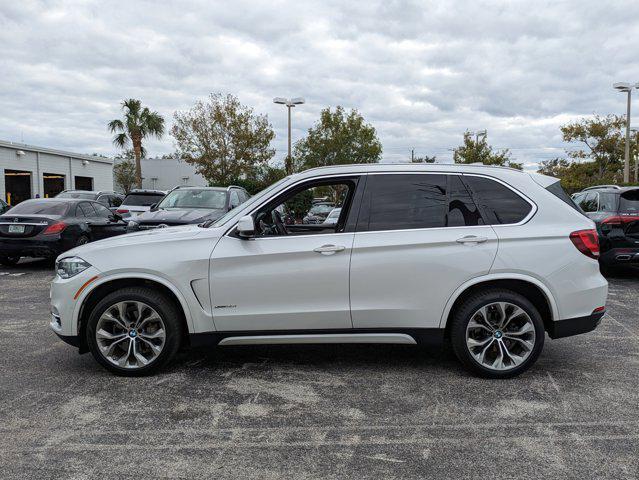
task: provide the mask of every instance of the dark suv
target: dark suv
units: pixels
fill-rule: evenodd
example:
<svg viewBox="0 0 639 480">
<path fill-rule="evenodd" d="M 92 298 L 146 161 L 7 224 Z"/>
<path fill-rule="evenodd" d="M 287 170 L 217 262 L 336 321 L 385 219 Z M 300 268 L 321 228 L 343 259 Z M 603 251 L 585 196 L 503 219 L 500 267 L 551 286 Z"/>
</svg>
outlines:
<svg viewBox="0 0 639 480">
<path fill-rule="evenodd" d="M 591 187 L 573 195 L 573 200 L 596 225 L 599 236 L 600 250 L 600 262 L 603 267 L 608 267 L 625 264 L 633 264 L 639 266 L 639 187 L 622 187 L 611 185 Z"/>
<path fill-rule="evenodd" d="M 97 201 L 115 213 L 117 209 L 121 204 L 125 196 L 112 191 L 96 191 L 74 190 L 66 190 L 56 195 L 56 198 L 68 198 L 90 200 Z"/>
<path fill-rule="evenodd" d="M 161 201 L 152 206 L 150 210 L 139 215 L 129 222 L 128 231 L 132 231 L 190 224 L 196 224 L 208 221 L 214 221 L 221 217 L 227 212 L 246 201 L 250 196 L 245 189 L 236 186 L 222 187 L 201 187 L 179 186 L 170 191 Z"/>
</svg>

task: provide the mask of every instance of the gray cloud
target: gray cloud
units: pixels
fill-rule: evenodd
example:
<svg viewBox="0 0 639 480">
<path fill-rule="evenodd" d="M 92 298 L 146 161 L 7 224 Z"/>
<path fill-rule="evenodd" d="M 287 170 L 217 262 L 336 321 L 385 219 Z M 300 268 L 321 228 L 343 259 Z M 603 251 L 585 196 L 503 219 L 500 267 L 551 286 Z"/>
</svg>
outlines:
<svg viewBox="0 0 639 480">
<path fill-rule="evenodd" d="M 36 1 L 4 2 L 0 7 L 0 138 L 84 152 L 115 153 L 104 125 L 119 114 L 119 101 L 134 96 L 169 119 L 175 110 L 184 110 L 211 92 L 234 93 L 258 112 L 267 113 L 276 130 L 277 158 L 283 158 L 286 146 L 285 110 L 271 103 L 273 96 L 305 96 L 308 103 L 294 112 L 294 138 L 300 138 L 325 106 L 341 105 L 359 110 L 377 129 L 383 144 L 385 161 L 405 161 L 413 147 L 418 154 L 435 154 L 443 160 L 451 159 L 451 149 L 460 143 L 463 131 L 487 128 L 490 142 L 498 148 L 510 148 L 516 158 L 529 166 L 564 152 L 558 126 L 579 116 L 624 112 L 624 97 L 611 89 L 613 81 L 639 81 L 639 68 L 633 48 L 639 38 L 639 22 L 633 12 L 634 2 L 573 1 L 569 2 L 401 2 L 397 1 L 337 2 L 274 1 L 258 2 L 240 0 L 232 2 L 124 2 Z M 147 144 L 152 155 L 173 151 L 170 136 Z"/>
</svg>

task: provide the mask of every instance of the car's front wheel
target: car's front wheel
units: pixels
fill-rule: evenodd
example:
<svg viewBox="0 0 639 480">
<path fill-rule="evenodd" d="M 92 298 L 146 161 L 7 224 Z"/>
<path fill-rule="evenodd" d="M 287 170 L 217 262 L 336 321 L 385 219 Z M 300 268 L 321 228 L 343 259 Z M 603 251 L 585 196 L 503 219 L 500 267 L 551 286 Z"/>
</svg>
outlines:
<svg viewBox="0 0 639 480">
<path fill-rule="evenodd" d="M 95 359 L 107 369 L 116 374 L 126 376 L 141 376 L 155 373 L 172 359 L 178 350 L 182 339 L 181 317 L 175 305 L 161 293 L 146 287 L 128 287 L 108 294 L 94 307 L 89 317 L 86 330 L 86 340 Z"/>
<path fill-rule="evenodd" d="M 485 289 L 474 294 L 464 300 L 454 313 L 450 333 L 453 350 L 464 366 L 474 373 L 487 378 L 508 378 L 518 375 L 528 369 L 537 359 L 543 348 L 545 332 L 542 319 L 537 309 L 526 297 L 513 291 L 498 289 Z"/>
</svg>

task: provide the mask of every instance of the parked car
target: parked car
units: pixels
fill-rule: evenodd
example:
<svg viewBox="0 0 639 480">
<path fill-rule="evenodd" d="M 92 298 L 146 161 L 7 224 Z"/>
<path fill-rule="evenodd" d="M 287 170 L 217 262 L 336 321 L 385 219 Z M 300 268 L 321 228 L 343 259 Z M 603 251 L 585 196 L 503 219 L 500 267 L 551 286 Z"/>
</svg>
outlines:
<svg viewBox="0 0 639 480">
<path fill-rule="evenodd" d="M 233 186 L 225 187 L 176 187 L 166 195 L 163 199 L 147 212 L 141 214 L 130 221 L 128 230 L 133 231 L 160 228 L 179 225 L 196 224 L 208 221 L 214 221 L 222 216 L 230 210 L 245 202 L 250 196 L 244 188 Z"/>
<path fill-rule="evenodd" d="M 329 224 L 333 225 L 337 224 L 338 221 L 341 213 L 341 207 L 336 207 L 338 208 L 335 208 L 330 212 L 326 218 L 323 223 L 325 224 Z"/>
<path fill-rule="evenodd" d="M 35 199 L 23 201 L 8 212 L 0 216 L 0 265 L 15 265 L 21 257 L 38 257 L 53 258 L 70 249 L 93 241 L 126 233 L 126 224 L 118 215 L 113 213 L 100 203 L 88 200 L 60 198 L 52 199 Z"/>
<path fill-rule="evenodd" d="M 335 204 L 328 202 L 323 202 L 321 203 L 314 203 L 308 212 L 303 218 L 302 223 L 309 224 L 318 224 L 323 223 L 326 218 L 331 211 L 335 208 Z"/>
<path fill-rule="evenodd" d="M 67 198 L 80 199 L 93 200 L 102 204 L 113 212 L 115 213 L 117 209 L 121 204 L 125 196 L 112 191 L 96 191 L 74 190 L 65 190 L 54 197 L 57 198 Z"/>
<path fill-rule="evenodd" d="M 0 214 L 2 214 L 9 210 L 10 208 L 10 207 L 4 200 L 0 199 Z"/>
<path fill-rule="evenodd" d="M 116 211 L 121 216 L 126 219 L 137 217 L 140 213 L 148 212 L 152 206 L 160 202 L 166 194 L 166 192 L 159 190 L 137 189 L 132 189 L 124 198 L 121 204 Z"/>
<path fill-rule="evenodd" d="M 140 232 L 77 248 L 59 257 L 51 290 L 51 329 L 65 341 L 91 353 L 102 366 L 119 375 L 152 374 L 172 359 L 183 344 L 239 345 L 309 343 L 388 343 L 412 345 L 450 342 L 459 360 L 474 373 L 493 378 L 513 377 L 529 368 L 542 352 L 546 332 L 553 339 L 595 330 L 605 312 L 607 281 L 599 274 L 597 236 L 594 224 L 577 209 L 554 178 L 502 167 L 449 164 L 381 164 L 327 167 L 294 174 L 269 187 L 212 223 Z M 279 207 L 299 195 L 313 194 L 327 186 L 340 187 L 346 195 L 337 224 L 284 224 Z"/>
<path fill-rule="evenodd" d="M 600 263 L 604 269 L 621 265 L 634 265 L 639 266 L 639 187 L 622 187 L 611 185 L 604 185 L 588 188 L 574 195 L 573 199 L 589 218 L 595 222 L 599 238 L 601 253 L 599 259 Z"/>
</svg>

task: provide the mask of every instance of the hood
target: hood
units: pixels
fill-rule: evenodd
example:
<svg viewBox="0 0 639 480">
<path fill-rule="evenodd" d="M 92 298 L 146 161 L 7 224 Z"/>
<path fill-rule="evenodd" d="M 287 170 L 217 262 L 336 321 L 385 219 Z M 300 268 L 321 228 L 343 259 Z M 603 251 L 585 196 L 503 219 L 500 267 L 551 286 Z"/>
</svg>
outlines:
<svg viewBox="0 0 639 480">
<path fill-rule="evenodd" d="M 74 248 L 62 254 L 57 258 L 79 255 L 81 258 L 90 257 L 93 252 L 99 252 L 114 248 L 119 249 L 142 244 L 160 243 L 170 241 L 177 241 L 190 239 L 200 234 L 204 229 L 195 225 L 188 225 L 184 226 L 180 226 L 157 229 L 131 233 L 89 243 L 79 247 Z"/>
<path fill-rule="evenodd" d="M 188 224 L 199 223 L 208 220 L 215 220 L 219 218 L 224 214 L 224 210 L 218 209 L 162 209 L 155 211 L 149 211 L 137 216 L 135 221 L 139 223 L 159 223 Z"/>
</svg>

